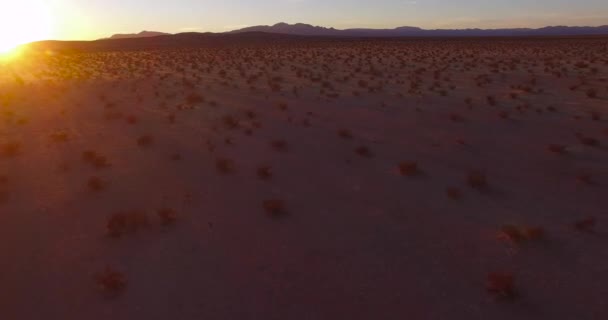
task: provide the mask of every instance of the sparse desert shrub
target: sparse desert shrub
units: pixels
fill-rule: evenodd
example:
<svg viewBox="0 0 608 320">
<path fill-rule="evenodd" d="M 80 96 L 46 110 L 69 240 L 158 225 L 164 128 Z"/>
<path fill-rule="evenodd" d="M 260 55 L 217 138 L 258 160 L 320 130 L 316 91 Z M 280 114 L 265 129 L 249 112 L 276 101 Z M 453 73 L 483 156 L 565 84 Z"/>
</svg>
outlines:
<svg viewBox="0 0 608 320">
<path fill-rule="evenodd" d="M 238 127 L 239 125 L 239 123 L 237 119 L 230 115 L 227 115 L 222 118 L 222 121 L 227 128 L 229 129 L 233 129 Z"/>
<path fill-rule="evenodd" d="M 122 112 L 118 111 L 106 111 L 104 114 L 104 118 L 107 120 L 116 120 L 120 119 L 124 117 L 124 115 Z"/>
<path fill-rule="evenodd" d="M 489 105 L 491 106 L 495 106 L 497 103 L 496 98 L 492 96 L 487 96 L 486 99 Z"/>
<path fill-rule="evenodd" d="M 96 275 L 95 279 L 98 286 L 103 292 L 107 294 L 114 295 L 118 294 L 124 291 L 127 285 L 127 281 L 124 274 L 109 267 L 106 267 L 104 271 Z"/>
<path fill-rule="evenodd" d="M 574 222 L 574 226 L 577 230 L 585 232 L 592 232 L 597 223 L 597 221 L 595 217 L 588 217 Z"/>
<path fill-rule="evenodd" d="M 170 124 L 171 122 L 171 124 L 175 123 L 176 119 L 176 115 L 174 114 L 170 114 L 166 116 L 168 117 L 167 118 Z"/>
<path fill-rule="evenodd" d="M 596 139 L 591 137 L 579 135 L 579 140 L 583 145 L 590 146 L 597 146 L 599 145 L 599 141 Z"/>
<path fill-rule="evenodd" d="M 152 137 L 148 135 L 146 135 L 139 137 L 137 140 L 137 144 L 142 147 L 146 147 L 151 145 L 154 141 L 153 137 Z"/>
<path fill-rule="evenodd" d="M 413 176 L 419 173 L 419 170 L 417 162 L 416 162 L 405 161 L 398 164 L 399 173 L 403 176 Z"/>
<path fill-rule="evenodd" d="M 369 158 L 373 156 L 373 155 L 369 148 L 365 146 L 360 146 L 354 149 L 355 153 L 363 157 Z"/>
<path fill-rule="evenodd" d="M 253 111 L 252 110 L 248 110 L 247 112 L 246 110 L 246 115 L 249 119 L 253 119 L 256 118 L 257 114 Z"/>
<path fill-rule="evenodd" d="M 97 168 L 105 168 L 111 166 L 111 165 L 105 156 L 99 154 L 94 151 L 88 150 L 87 150 L 83 152 L 82 157 L 83 161 L 92 165 Z"/>
<path fill-rule="evenodd" d="M 87 185 L 89 189 L 96 192 L 101 191 L 104 189 L 105 189 L 107 183 L 99 177 L 94 176 L 90 178 L 89 178 L 87 182 Z"/>
<path fill-rule="evenodd" d="M 85 162 L 88 162 L 93 160 L 97 157 L 97 153 L 95 151 L 87 150 L 82 153 L 82 157 Z"/>
<path fill-rule="evenodd" d="M 21 149 L 21 144 L 18 142 L 8 142 L 0 144 L 0 157 L 10 158 L 16 156 L 20 153 Z"/>
<path fill-rule="evenodd" d="M 566 147 L 563 145 L 555 144 L 551 144 L 547 147 L 550 152 L 558 154 L 562 154 L 566 153 Z"/>
<path fill-rule="evenodd" d="M 578 174 L 576 178 L 578 182 L 583 183 L 581 184 L 591 185 L 593 184 L 593 180 L 590 174 L 584 173 L 580 173 L 582 174 Z"/>
<path fill-rule="evenodd" d="M 518 295 L 516 291 L 514 281 L 514 277 L 512 273 L 494 272 L 487 275 L 486 280 L 486 288 L 487 292 L 491 294 L 496 298 L 502 300 L 511 300 L 516 299 Z"/>
<path fill-rule="evenodd" d="M 473 171 L 468 173 L 467 178 L 467 182 L 470 187 L 476 189 L 481 189 L 486 188 L 488 184 L 486 176 L 483 172 L 479 171 Z"/>
<path fill-rule="evenodd" d="M 141 228 L 147 227 L 149 223 L 147 216 L 145 212 L 134 210 L 135 211 L 123 212 L 115 213 L 110 216 L 106 225 L 107 232 L 109 236 L 117 238 L 127 233 L 137 232 Z"/>
<path fill-rule="evenodd" d="M 177 213 L 174 209 L 168 208 L 163 208 L 159 210 L 158 209 L 157 213 L 163 226 L 167 226 L 175 224 L 175 223 L 177 219 Z"/>
<path fill-rule="evenodd" d="M 289 108 L 288 107 L 287 103 L 281 102 L 283 103 L 279 103 L 278 106 L 279 110 L 284 111 L 285 111 Z"/>
<path fill-rule="evenodd" d="M 461 198 L 462 198 L 462 192 L 459 188 L 453 187 L 450 187 L 446 188 L 446 194 L 448 197 L 449 198 L 453 200 L 457 200 Z"/>
<path fill-rule="evenodd" d="M 592 88 L 591 88 L 586 91 L 586 93 L 587 97 L 592 98 L 597 98 L 597 90 Z"/>
<path fill-rule="evenodd" d="M 117 213 L 110 216 L 106 225 L 106 228 L 109 236 L 114 237 L 119 237 L 123 235 L 126 231 L 127 225 L 127 221 L 125 213 Z"/>
<path fill-rule="evenodd" d="M 463 122 L 464 120 L 464 118 L 460 115 L 455 113 L 451 113 L 449 116 L 449 119 L 454 122 Z"/>
<path fill-rule="evenodd" d="M 216 161 L 216 167 L 219 172 L 223 174 L 227 174 L 232 173 L 235 171 L 236 167 L 234 161 L 231 160 L 226 158 L 221 158 Z"/>
<path fill-rule="evenodd" d="M 288 146 L 286 141 L 282 140 L 275 140 L 271 142 L 271 144 L 272 148 L 280 152 L 285 152 L 288 150 Z"/>
<path fill-rule="evenodd" d="M 127 123 L 130 124 L 136 124 L 138 120 L 138 118 L 134 115 L 128 115 L 126 118 Z"/>
<path fill-rule="evenodd" d="M 338 129 L 338 134 L 341 138 L 346 139 L 352 139 L 353 137 L 353 136 L 350 130 L 346 129 L 340 129 L 339 131 Z"/>
<path fill-rule="evenodd" d="M 257 168 L 257 175 L 260 179 L 265 180 L 272 178 L 272 171 L 270 167 L 271 166 L 261 166 Z"/>
<path fill-rule="evenodd" d="M 545 233 L 543 228 L 537 227 L 510 225 L 502 226 L 498 235 L 498 238 L 508 241 L 514 244 L 520 244 L 526 241 L 530 241 L 539 240 L 543 238 Z"/>
<path fill-rule="evenodd" d="M 539 227 L 522 227 L 521 232 L 524 237 L 524 239 L 529 240 L 540 240 L 544 238 L 545 236 L 545 232 L 543 228 Z"/>
<path fill-rule="evenodd" d="M 276 218 L 285 215 L 286 213 L 285 207 L 283 201 L 278 199 L 271 199 L 269 200 L 265 200 L 263 203 L 263 207 L 267 213 L 269 215 L 274 218 Z"/>
<path fill-rule="evenodd" d="M 203 103 L 205 102 L 205 98 L 201 95 L 197 93 L 190 93 L 186 98 L 186 102 L 191 105 L 193 105 Z"/>
</svg>

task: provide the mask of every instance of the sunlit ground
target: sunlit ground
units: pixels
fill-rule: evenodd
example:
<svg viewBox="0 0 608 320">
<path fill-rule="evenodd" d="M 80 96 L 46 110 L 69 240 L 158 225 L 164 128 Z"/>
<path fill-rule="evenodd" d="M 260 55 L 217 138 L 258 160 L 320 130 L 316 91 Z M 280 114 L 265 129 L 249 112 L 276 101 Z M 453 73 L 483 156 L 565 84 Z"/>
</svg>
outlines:
<svg viewBox="0 0 608 320">
<path fill-rule="evenodd" d="M 24 49 L 21 47 L 14 47 L 16 48 L 11 48 L 2 52 L 0 52 L 0 64 L 3 64 L 15 61 L 22 57 Z"/>
</svg>

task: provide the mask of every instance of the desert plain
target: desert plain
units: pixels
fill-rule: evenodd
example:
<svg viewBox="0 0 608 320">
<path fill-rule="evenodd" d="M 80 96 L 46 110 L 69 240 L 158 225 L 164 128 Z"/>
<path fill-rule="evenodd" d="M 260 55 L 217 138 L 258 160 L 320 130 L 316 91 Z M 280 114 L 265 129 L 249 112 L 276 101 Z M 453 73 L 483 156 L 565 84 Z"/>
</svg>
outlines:
<svg viewBox="0 0 608 320">
<path fill-rule="evenodd" d="M 67 49 L 39 47 L 0 62 L 0 319 L 587 319 L 608 319 L 608 37 L 553 38 L 389 39 L 311 39 L 225 42 L 207 46 L 147 47 L 99 47 Z"/>
</svg>

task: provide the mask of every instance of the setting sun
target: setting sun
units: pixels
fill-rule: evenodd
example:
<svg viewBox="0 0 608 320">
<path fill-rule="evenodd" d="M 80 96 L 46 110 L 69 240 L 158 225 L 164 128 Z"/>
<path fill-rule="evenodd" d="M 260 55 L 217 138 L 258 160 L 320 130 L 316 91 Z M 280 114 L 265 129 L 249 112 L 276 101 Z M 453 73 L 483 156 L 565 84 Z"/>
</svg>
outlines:
<svg viewBox="0 0 608 320">
<path fill-rule="evenodd" d="M 0 29 L 2 32 L 0 35 L 0 53 L 5 53 L 10 51 L 19 45 L 34 41 L 48 39 L 51 35 L 52 19 L 50 10 L 43 0 L 26 0 L 25 1 L 15 2 L 4 4 L 0 14 Z"/>
</svg>

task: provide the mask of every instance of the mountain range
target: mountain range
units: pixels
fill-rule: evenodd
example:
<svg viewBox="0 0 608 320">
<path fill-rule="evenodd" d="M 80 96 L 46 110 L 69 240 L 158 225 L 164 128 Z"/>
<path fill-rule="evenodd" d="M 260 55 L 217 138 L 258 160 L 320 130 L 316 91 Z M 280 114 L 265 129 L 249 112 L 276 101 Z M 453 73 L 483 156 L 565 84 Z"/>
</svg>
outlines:
<svg viewBox="0 0 608 320">
<path fill-rule="evenodd" d="M 109 39 L 118 39 L 135 38 L 139 38 L 154 37 L 164 35 L 171 35 L 168 33 L 149 31 L 142 31 L 142 32 L 134 34 L 116 34 L 112 35 Z"/>
<path fill-rule="evenodd" d="M 331 41 L 338 40 L 342 41 L 357 40 L 365 38 L 373 39 L 384 38 L 400 39 L 417 38 L 425 39 L 434 37 L 440 39 L 450 38 L 501 37 L 588 36 L 608 36 L 608 26 L 590 27 L 568 27 L 560 26 L 535 29 L 522 28 L 514 29 L 443 29 L 429 30 L 413 27 L 402 27 L 391 29 L 346 29 L 342 30 L 302 24 L 292 24 L 280 23 L 272 26 L 257 26 L 221 33 L 204 32 L 206 33 L 191 32 L 172 34 L 150 31 L 145 31 L 135 34 L 119 34 L 106 38 L 93 41 L 54 41 L 50 40 L 34 42 L 27 45 L 30 50 L 42 52 L 54 51 L 59 52 L 142 50 L 169 48 L 213 47 L 270 45 L 299 43 L 304 40 L 323 41 Z"/>
<path fill-rule="evenodd" d="M 566 36 L 589 35 L 608 35 L 608 25 L 594 27 L 562 26 L 551 26 L 540 28 L 517 28 L 495 29 L 425 29 L 407 26 L 390 29 L 379 29 L 361 28 L 341 29 L 329 28 L 300 23 L 293 24 L 281 23 L 270 26 L 265 25 L 248 27 L 227 32 L 229 34 L 252 32 L 257 32 L 307 36 L 361 37 L 491 37 L 514 36 Z M 149 37 L 161 35 L 168 35 L 165 33 L 144 31 L 138 34 L 124 34 L 114 35 L 109 39 L 134 38 Z"/>
</svg>

